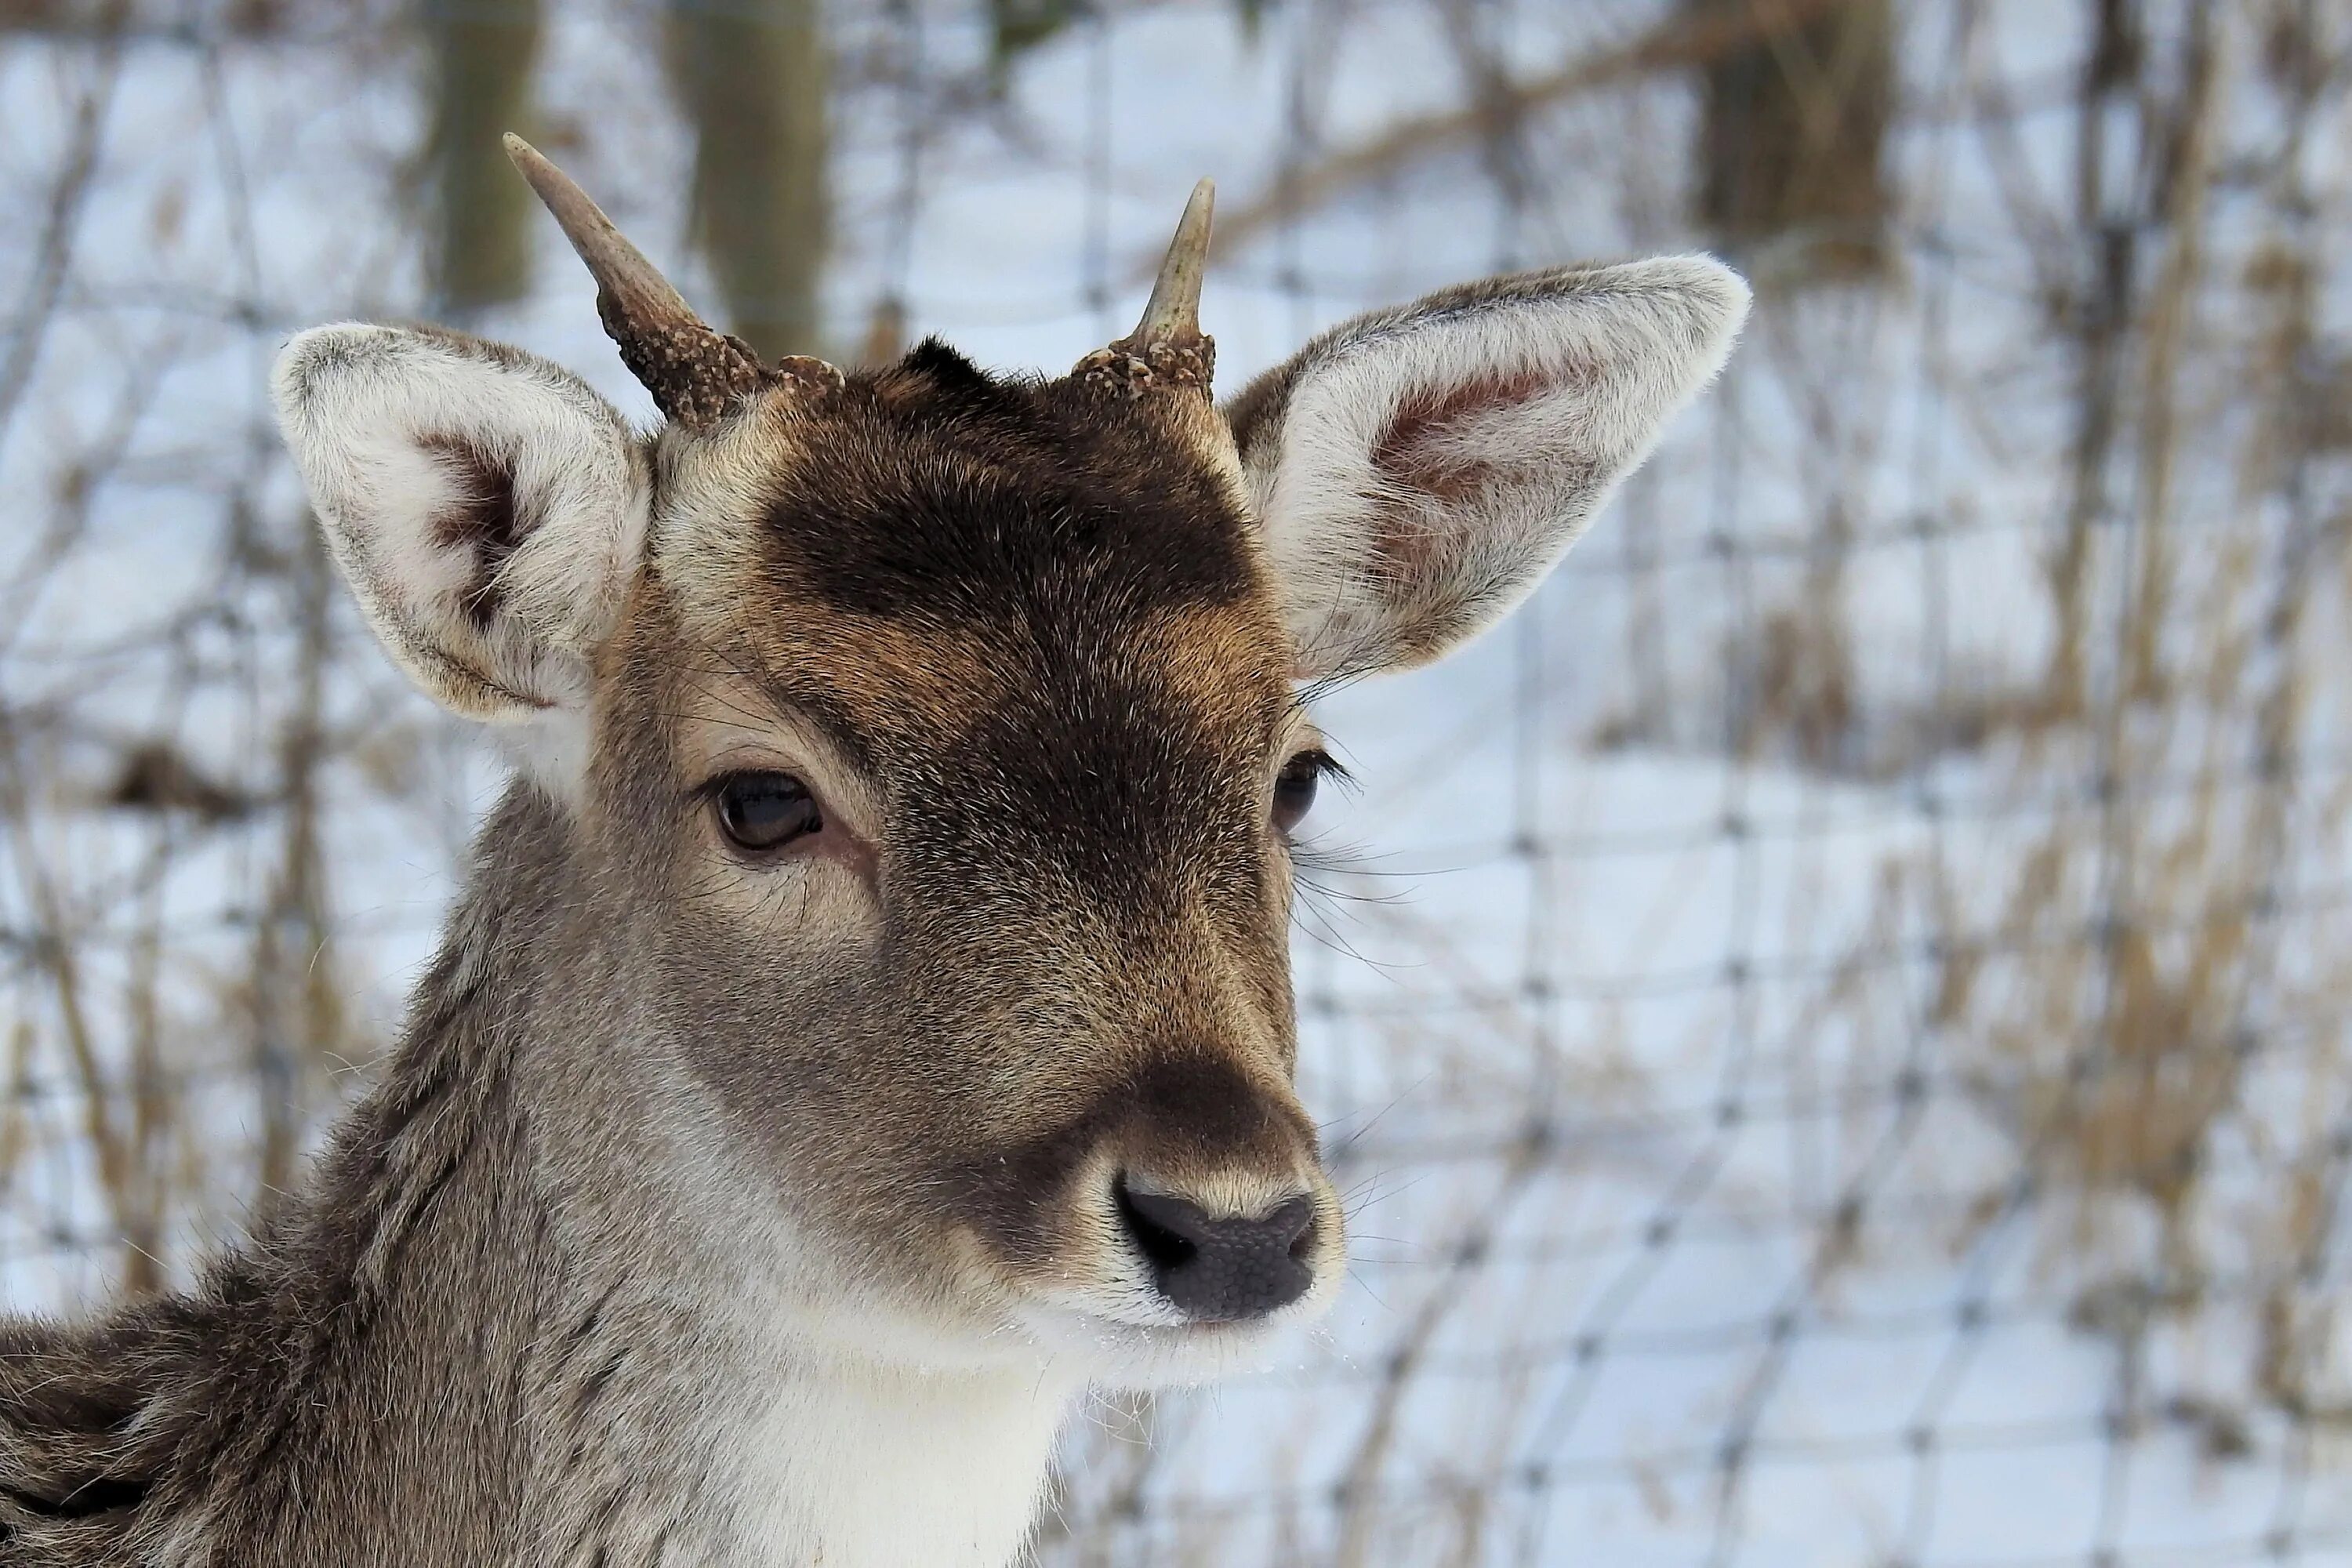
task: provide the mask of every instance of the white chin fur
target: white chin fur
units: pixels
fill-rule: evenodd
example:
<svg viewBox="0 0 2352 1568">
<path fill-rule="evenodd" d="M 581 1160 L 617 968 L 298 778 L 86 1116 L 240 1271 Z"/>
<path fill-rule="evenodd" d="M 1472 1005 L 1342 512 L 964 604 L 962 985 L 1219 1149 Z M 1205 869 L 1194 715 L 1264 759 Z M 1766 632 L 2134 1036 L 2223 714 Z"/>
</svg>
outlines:
<svg viewBox="0 0 2352 1568">
<path fill-rule="evenodd" d="M 1164 1310 L 1164 1321 L 1141 1322 L 1086 1309 L 1066 1300 L 1036 1302 L 1019 1312 L 1019 1329 L 1055 1358 L 1066 1357 L 1085 1366 L 1091 1383 L 1114 1389 L 1139 1390 L 1198 1384 L 1267 1367 L 1278 1358 L 1285 1342 L 1322 1316 L 1335 1289 L 1328 1280 L 1322 1279 L 1303 1299 L 1265 1318 L 1212 1323 L 1184 1320 L 1171 1310 Z"/>
</svg>

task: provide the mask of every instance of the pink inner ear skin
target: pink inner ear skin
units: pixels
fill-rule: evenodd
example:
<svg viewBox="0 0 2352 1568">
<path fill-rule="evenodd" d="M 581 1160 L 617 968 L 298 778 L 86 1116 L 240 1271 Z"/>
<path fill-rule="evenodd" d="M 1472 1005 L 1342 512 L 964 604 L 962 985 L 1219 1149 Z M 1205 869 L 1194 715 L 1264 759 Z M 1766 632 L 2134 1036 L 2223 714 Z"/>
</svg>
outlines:
<svg viewBox="0 0 2352 1568">
<path fill-rule="evenodd" d="M 1442 502 L 1462 500 L 1475 492 L 1495 463 L 1450 439 L 1463 425 L 1478 416 L 1529 403 L 1554 388 L 1561 378 L 1548 372 L 1529 369 L 1504 377 L 1489 377 L 1416 392 L 1402 401 L 1371 454 L 1372 466 L 1384 478 L 1402 488 L 1424 493 Z"/>
<path fill-rule="evenodd" d="M 1463 426 L 1479 417 L 1526 405 L 1555 389 L 1559 378 L 1543 371 L 1526 370 L 1508 376 L 1482 378 L 1417 392 L 1403 400 L 1370 455 L 1373 469 L 1399 494 L 1381 506 L 1367 539 L 1367 565 L 1391 603 L 1407 603 L 1453 564 L 1443 557 L 1449 542 L 1443 511 L 1475 500 L 1510 463 L 1458 438 Z"/>
<path fill-rule="evenodd" d="M 1528 406 L 1559 392 L 1573 373 L 1555 366 L 1486 376 L 1417 392 L 1402 400 L 1370 458 L 1385 493 L 1371 498 L 1360 561 L 1366 585 L 1386 607 L 1382 662 L 1394 668 L 1426 663 L 1474 633 L 1517 582 L 1543 564 L 1527 553 L 1523 522 L 1506 521 L 1522 508 L 1510 498 L 1559 488 L 1565 494 L 1584 488 L 1594 466 L 1561 451 L 1557 431 L 1546 429 L 1549 416 Z"/>
</svg>

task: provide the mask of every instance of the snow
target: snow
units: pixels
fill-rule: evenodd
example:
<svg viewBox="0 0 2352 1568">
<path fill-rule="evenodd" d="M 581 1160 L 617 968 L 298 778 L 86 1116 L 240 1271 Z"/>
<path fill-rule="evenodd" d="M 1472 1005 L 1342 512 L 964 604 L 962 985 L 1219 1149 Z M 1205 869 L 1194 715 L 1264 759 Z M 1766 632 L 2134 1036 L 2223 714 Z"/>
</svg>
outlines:
<svg viewBox="0 0 2352 1568">
<path fill-rule="evenodd" d="M 1158 1400 L 1148 1452 L 1112 1417 L 1077 1429 L 1055 1562 L 1302 1562 L 1687 1564 L 2264 1562 L 2278 1531 L 2304 1562 L 2352 1562 L 2352 1500 L 2331 1427 L 2294 1422 L 2251 1386 L 2282 1186 L 2345 1113 L 2327 998 L 2342 949 L 2345 826 L 2311 799 L 2296 809 L 2271 985 L 2245 1011 L 2259 1037 L 2190 1225 L 2206 1266 L 2194 1310 L 2154 1313 L 2137 1338 L 2098 1330 L 2098 1306 L 2149 1278 L 2161 1228 L 2131 1194 L 2072 1200 L 2022 1153 L 2018 1121 L 2068 1039 L 1987 1044 L 2032 992 L 2032 952 L 1990 951 L 1972 1014 L 1937 1016 L 1954 933 L 1996 934 L 2024 869 L 2060 828 L 2096 836 L 2095 750 L 2006 736 L 1921 750 L 1906 724 L 1956 694 L 2000 698 L 2044 666 L 2054 636 L 2042 574 L 2064 508 L 2065 374 L 1980 144 L 1926 125 L 1898 142 L 1916 193 L 1907 273 L 1885 297 L 1769 300 L 1734 371 L 1512 626 L 1437 668 L 1333 692 L 1319 713 L 1361 790 L 1327 794 L 1297 951 L 1306 1089 L 1350 1199 L 1357 1265 L 1333 1320 L 1261 1375 Z M 128 433 L 62 563 L 2 630 L 7 701 L 70 717 L 32 763 L 47 865 L 89 905 L 101 991 L 123 996 L 140 930 L 165 933 L 189 1094 L 223 1125 L 257 1124 L 252 1065 L 202 1044 L 236 1005 L 246 906 L 275 864 L 268 831 L 232 824 L 186 849 L 138 900 L 150 830 L 90 808 L 117 738 L 163 729 L 224 779 L 259 780 L 299 671 L 289 578 L 245 574 L 240 550 L 284 547 L 295 497 L 262 428 L 261 367 L 278 335 L 312 321 L 408 311 L 423 292 L 400 168 L 418 133 L 409 57 L 377 43 L 150 40 L 131 46 L 59 319 L 22 416 L 0 437 L 0 509 L 47 519 L 65 464 Z M 835 175 L 843 216 L 828 304 L 848 340 L 883 293 L 987 364 L 1059 370 L 1127 324 L 1191 179 L 1213 174 L 1230 212 L 1276 185 L 1286 163 L 1459 101 L 1460 79 L 1435 6 L 1275 7 L 1254 39 L 1223 5 L 1150 5 L 1078 25 L 1017 65 L 1001 113 L 929 127 L 904 210 L 902 100 L 884 85 L 847 91 Z M 1513 216 L 1468 154 L 1433 160 L 1220 259 L 1204 306 L 1228 389 L 1346 315 L 1501 267 L 1692 246 L 1675 190 L 1690 103 L 1670 82 L 1601 95 L 1538 119 L 1538 200 Z M 338 608 L 326 721 L 345 745 L 326 788 L 342 1001 L 385 1030 L 429 948 L 469 821 L 496 793 L 497 765 L 407 695 Z M 680 256 L 682 138 L 646 67 L 652 16 L 565 6 L 546 41 L 547 119 L 577 133 L 566 164 L 656 256 Z M 0 1294 L 27 1308 L 89 1300 L 105 1283 L 84 1249 L 106 1219 L 54 1078 L 0 1220 Z M 1734 744 L 1767 618 L 1788 605 L 1834 622 L 1853 672 L 1864 753 L 1821 766 L 1780 738 Z M 0 41 L 0 232 L 31 234 L 90 67 L 83 45 Z M 533 298 L 476 325 L 571 364 L 640 418 L 651 413 L 595 327 L 590 286 L 549 241 Z M 2187 833 L 2210 747 L 2232 812 L 2256 795 L 2246 733 L 2191 724 L 2133 779 L 2160 835 Z M 2188 389 L 2200 448 L 2178 479 L 2185 523 L 2245 520 L 2230 457 L 2255 418 L 2216 372 Z M 1651 5 L 1521 4 L 1493 26 L 1503 63 L 1526 74 L 1647 26 Z M 2010 80 L 2065 80 L 2081 39 L 2010 0 L 1987 29 Z M 920 72 L 934 86 L 985 61 L 978 14 L 920 5 Z M 2288 526 L 2265 515 L 2251 529 L 2182 527 L 2185 584 L 2231 581 L 2231 546 Z M 2099 864 L 2074 858 L 2035 930 L 2085 945 Z M 2309 795 L 2335 787 L 2337 719 L 2313 701 L 2303 731 Z M 2057 189 L 2069 146 L 2056 115 L 2025 116 L 2023 153 Z M 2326 1228 L 2296 1310 L 2325 1312 L 2346 1250 Z M 886 16 L 838 17 L 845 61 L 903 45 Z M 1908 76 L 1938 83 L 1946 6 L 1906 40 Z M 1851 528 L 1835 585 L 1807 596 L 1830 513 Z M 48 1029 L 51 1004 L 20 972 L 5 1022 Z M 0 531 L 0 583 L 45 547 L 23 526 Z M 0 300 L 23 297 L 33 258 L 0 246 Z M 235 1216 L 175 1215 L 175 1257 Z M 2315 1378 L 2340 1401 L 2352 1379 L 2339 1334 Z M 1355 1541 L 1338 1500 L 1368 1482 L 1380 1495 Z M 23 875 L 1 893 L 12 931 L 29 919 Z"/>
</svg>

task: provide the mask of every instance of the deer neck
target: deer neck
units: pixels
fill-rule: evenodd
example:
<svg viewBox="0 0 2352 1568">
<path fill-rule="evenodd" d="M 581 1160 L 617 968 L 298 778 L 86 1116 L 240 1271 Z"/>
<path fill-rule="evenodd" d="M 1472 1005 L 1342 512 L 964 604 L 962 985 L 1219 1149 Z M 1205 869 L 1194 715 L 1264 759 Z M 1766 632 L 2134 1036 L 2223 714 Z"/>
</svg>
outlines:
<svg viewBox="0 0 2352 1568">
<path fill-rule="evenodd" d="M 1043 1491 L 1056 1429 L 1073 1392 L 1036 1373 L 1001 1369 L 921 1369 L 882 1362 L 786 1331 L 750 1331 L 732 1317 L 661 1298 L 657 1281 L 644 1289 L 604 1296 L 556 1338 L 572 1348 L 570 1372 L 543 1384 L 530 1425 L 564 1435 L 541 1450 L 522 1514 L 544 1522 L 516 1563 L 680 1561 L 733 1568 L 1004 1568 L 1020 1554 Z"/>
</svg>

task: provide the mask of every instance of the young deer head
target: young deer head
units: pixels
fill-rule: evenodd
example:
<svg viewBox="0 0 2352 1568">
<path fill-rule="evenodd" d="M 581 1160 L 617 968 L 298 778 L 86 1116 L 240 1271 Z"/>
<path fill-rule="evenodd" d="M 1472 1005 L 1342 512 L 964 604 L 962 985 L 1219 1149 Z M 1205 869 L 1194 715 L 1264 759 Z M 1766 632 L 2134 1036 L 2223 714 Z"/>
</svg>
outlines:
<svg viewBox="0 0 2352 1568">
<path fill-rule="evenodd" d="M 1733 274 L 1700 257 L 1535 272 L 1461 288 L 1336 328 L 1220 408 L 1196 307 L 1210 221 L 1207 186 L 1195 193 L 1139 328 L 1058 379 L 994 376 L 933 342 L 888 367 L 845 375 L 814 359 L 768 364 L 703 322 L 581 192 L 530 148 L 509 149 L 597 279 L 601 319 L 667 420 L 642 436 L 577 378 L 526 353 L 438 331 L 341 325 L 301 333 L 279 361 L 275 391 L 286 433 L 344 574 L 393 657 L 441 704 L 510 733 L 576 875 L 547 922 L 568 958 L 541 1088 L 580 1135 L 550 1159 L 625 1163 L 587 1179 L 706 1237 L 793 1321 L 830 1342 L 924 1366 L 1045 1355 L 1118 1384 L 1199 1374 L 1328 1300 L 1342 1269 L 1342 1218 L 1292 1079 L 1295 1037 L 1286 944 L 1293 837 L 1328 765 L 1300 685 L 1419 665 L 1475 636 L 1529 593 L 1727 354 L 1748 299 Z"/>
</svg>

